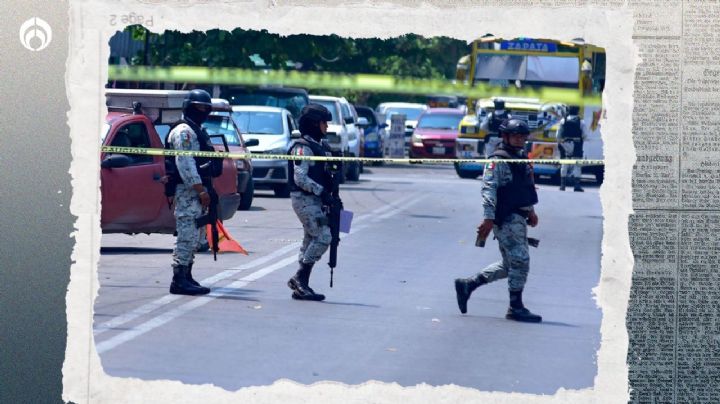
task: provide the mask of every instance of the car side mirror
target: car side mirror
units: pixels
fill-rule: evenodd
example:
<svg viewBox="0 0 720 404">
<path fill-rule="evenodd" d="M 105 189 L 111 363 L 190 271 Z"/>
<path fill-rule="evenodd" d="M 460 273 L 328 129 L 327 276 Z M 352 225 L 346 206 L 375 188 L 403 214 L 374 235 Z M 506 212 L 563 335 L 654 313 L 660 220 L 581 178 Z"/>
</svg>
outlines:
<svg viewBox="0 0 720 404">
<path fill-rule="evenodd" d="M 101 167 L 106 169 L 127 167 L 131 164 L 132 160 L 129 156 L 122 154 L 114 154 L 106 156 L 101 163 Z"/>
<path fill-rule="evenodd" d="M 295 129 L 296 130 L 292 130 L 291 134 L 291 138 L 296 139 L 301 137 L 301 132 L 299 130 Z"/>
<path fill-rule="evenodd" d="M 347 124 L 353 124 L 354 122 L 354 120 L 352 116 L 349 116 L 344 118 L 344 122 Z"/>
<path fill-rule="evenodd" d="M 369 126 L 369 121 L 364 117 L 359 117 L 357 123 L 358 126 L 366 127 Z"/>
<path fill-rule="evenodd" d="M 259 140 L 257 139 L 248 139 L 250 140 L 245 140 L 244 143 L 245 147 L 259 146 Z"/>
</svg>

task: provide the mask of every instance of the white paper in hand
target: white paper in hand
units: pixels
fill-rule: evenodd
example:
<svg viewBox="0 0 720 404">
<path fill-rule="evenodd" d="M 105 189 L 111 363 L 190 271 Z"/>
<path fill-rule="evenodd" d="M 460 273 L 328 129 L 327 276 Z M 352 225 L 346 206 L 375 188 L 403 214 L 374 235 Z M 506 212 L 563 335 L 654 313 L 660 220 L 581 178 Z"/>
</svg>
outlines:
<svg viewBox="0 0 720 404">
<path fill-rule="evenodd" d="M 353 212 L 345 210 L 341 210 L 340 212 L 339 231 L 345 233 L 349 233 L 353 216 Z"/>
</svg>

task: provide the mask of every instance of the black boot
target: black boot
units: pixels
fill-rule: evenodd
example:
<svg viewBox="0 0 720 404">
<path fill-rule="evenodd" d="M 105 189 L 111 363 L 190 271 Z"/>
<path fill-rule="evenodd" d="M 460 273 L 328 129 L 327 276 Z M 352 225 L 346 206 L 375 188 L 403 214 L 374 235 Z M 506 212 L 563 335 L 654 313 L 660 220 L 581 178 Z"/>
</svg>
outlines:
<svg viewBox="0 0 720 404">
<path fill-rule="evenodd" d="M 188 273 L 189 267 L 184 265 L 173 265 L 173 271 L 174 275 L 169 290 L 171 294 L 190 295 L 201 295 L 209 293 L 211 289 L 193 285 L 188 279 Z"/>
<path fill-rule="evenodd" d="M 192 268 L 194 263 L 190 263 L 188 266 L 187 272 L 187 276 L 186 276 L 189 283 L 195 286 L 204 290 L 206 289 L 208 290 L 202 294 L 210 293 L 210 289 L 206 287 L 201 286 L 192 276 Z"/>
<path fill-rule="evenodd" d="M 543 318 L 539 315 L 534 314 L 524 307 L 522 300 L 522 290 L 518 291 L 510 291 L 510 307 L 509 307 L 505 318 L 521 322 L 541 322 Z"/>
<path fill-rule="evenodd" d="M 292 298 L 298 300 L 304 300 L 321 301 L 325 299 L 324 295 L 315 293 L 309 286 L 309 279 L 314 263 L 300 263 L 300 267 L 295 275 L 287 283 L 289 288 L 293 290 Z"/>
<path fill-rule="evenodd" d="M 584 192 L 584 189 L 582 188 L 580 178 L 574 178 L 573 181 L 574 188 L 574 192 Z"/>
<path fill-rule="evenodd" d="M 470 278 L 462 279 L 464 278 L 459 278 L 455 280 L 455 286 L 457 302 L 461 313 L 465 314 L 467 311 L 467 302 L 472 292 L 477 288 L 482 285 L 488 283 L 485 277 L 479 274 L 477 276 Z"/>
<path fill-rule="evenodd" d="M 561 191 L 565 191 L 566 187 L 566 179 L 565 177 L 561 177 L 559 190 Z"/>
</svg>

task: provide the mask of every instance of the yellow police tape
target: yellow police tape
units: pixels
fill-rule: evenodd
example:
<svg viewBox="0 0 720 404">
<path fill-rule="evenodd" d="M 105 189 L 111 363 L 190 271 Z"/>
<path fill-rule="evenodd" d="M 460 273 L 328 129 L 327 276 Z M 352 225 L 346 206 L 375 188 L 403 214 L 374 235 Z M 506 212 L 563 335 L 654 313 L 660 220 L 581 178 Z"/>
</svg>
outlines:
<svg viewBox="0 0 720 404">
<path fill-rule="evenodd" d="M 151 82 L 172 82 L 206 84 L 245 85 L 279 85 L 312 89 L 336 89 L 405 94 L 444 94 L 462 96 L 473 98 L 486 98 L 492 96 L 510 96 L 536 98 L 545 101 L 579 105 L 601 105 L 601 97 L 596 95 L 583 96 L 578 89 L 552 88 L 545 87 L 537 88 L 524 88 L 491 86 L 485 83 L 477 83 L 471 87 L 462 83 L 457 83 L 445 80 L 395 77 L 388 75 L 329 73 L 325 72 L 307 72 L 276 70 L 257 70 L 233 68 L 181 67 L 127 66 L 110 65 L 108 68 L 109 80 Z"/>
<path fill-rule="evenodd" d="M 400 158 L 380 158 L 358 157 L 281 155 L 244 153 L 192 151 L 146 148 L 108 146 L 101 146 L 101 153 L 134 154 L 160 156 L 176 156 L 209 157 L 237 159 L 253 159 L 298 160 L 321 161 L 358 161 L 370 163 L 374 162 L 397 163 L 439 163 L 443 164 L 454 163 L 487 163 L 498 160 L 484 159 L 464 159 L 460 158 L 454 159 Z M 583 165 L 604 165 L 604 160 L 564 159 L 503 159 L 502 162 L 519 163 L 552 164 Z"/>
</svg>

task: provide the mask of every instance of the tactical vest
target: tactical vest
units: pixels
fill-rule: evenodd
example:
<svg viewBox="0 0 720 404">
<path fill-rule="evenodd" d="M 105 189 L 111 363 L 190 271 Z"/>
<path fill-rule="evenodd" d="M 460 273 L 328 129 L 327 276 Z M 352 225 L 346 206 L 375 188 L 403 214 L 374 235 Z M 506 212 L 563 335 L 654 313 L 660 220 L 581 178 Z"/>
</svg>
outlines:
<svg viewBox="0 0 720 404">
<path fill-rule="evenodd" d="M 506 111 L 499 115 L 495 115 L 495 112 L 491 112 L 491 115 L 489 123 L 488 134 L 491 136 L 499 136 L 499 128 L 503 121 L 509 118 L 507 111 Z"/>
<path fill-rule="evenodd" d="M 204 186 L 212 188 L 212 182 L 211 178 L 218 177 L 222 174 L 223 162 L 223 158 L 198 157 L 194 157 L 196 168 Z M 210 138 L 205 129 L 199 127 L 192 121 L 180 120 L 172 125 L 165 139 L 165 149 L 174 150 L 173 144 L 169 141 L 170 134 L 179 124 L 187 124 L 196 134 L 201 151 L 215 152 Z M 165 188 L 165 194 L 169 197 L 175 195 L 175 185 L 183 183 L 182 179 L 177 168 L 175 156 L 165 156 L 165 163 L 166 173 L 170 179 Z"/>
<path fill-rule="evenodd" d="M 527 163 L 508 163 L 512 174 L 512 181 L 502 186 L 497 189 L 497 196 L 495 218 L 495 224 L 500 225 L 513 213 L 518 213 L 523 214 L 524 212 L 519 211 L 520 208 L 535 205 L 538 201 L 537 193 L 535 187 L 532 167 Z M 512 155 L 502 148 L 498 148 L 491 156 L 503 159 L 528 159 L 524 154 L 516 155 Z"/>
<path fill-rule="evenodd" d="M 579 117 L 575 115 L 567 116 L 563 125 L 563 137 L 574 140 L 582 138 L 582 134 L 581 121 Z"/>
<path fill-rule="evenodd" d="M 313 161 L 314 164 L 309 166 L 308 177 L 328 190 L 332 188 L 332 178 L 330 174 L 326 169 L 326 161 Z M 294 141 L 288 150 L 288 155 L 292 155 L 296 147 L 306 146 L 310 148 L 314 156 L 325 156 L 330 153 L 319 143 L 301 138 Z M 306 194 L 312 194 L 297 186 L 294 180 L 294 167 L 302 162 L 302 160 L 288 160 L 288 166 L 289 186 L 291 192 L 300 191 Z"/>
</svg>

